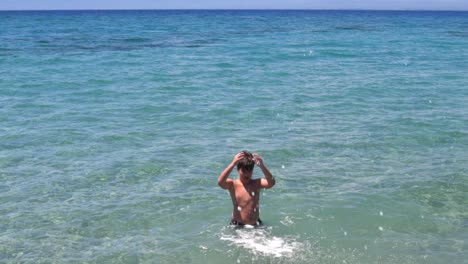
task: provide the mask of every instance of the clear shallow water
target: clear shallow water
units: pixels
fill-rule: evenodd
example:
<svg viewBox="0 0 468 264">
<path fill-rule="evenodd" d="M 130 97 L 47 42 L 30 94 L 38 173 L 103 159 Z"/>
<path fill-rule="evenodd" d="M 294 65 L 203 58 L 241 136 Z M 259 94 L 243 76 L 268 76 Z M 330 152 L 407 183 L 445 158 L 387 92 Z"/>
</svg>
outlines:
<svg viewBox="0 0 468 264">
<path fill-rule="evenodd" d="M 468 16 L 466 12 L 434 12 L 206 11 L 82 11 L 78 12 L 0 12 L 0 19 L 0 262 L 187 263 L 466 263 L 468 248 L 468 173 L 466 148 L 468 144 Z M 278 181 L 275 187 L 262 193 L 260 211 L 266 227 L 259 229 L 230 229 L 227 225 L 232 208 L 228 193 L 216 186 L 216 179 L 235 153 L 243 148 L 260 153 Z"/>
</svg>

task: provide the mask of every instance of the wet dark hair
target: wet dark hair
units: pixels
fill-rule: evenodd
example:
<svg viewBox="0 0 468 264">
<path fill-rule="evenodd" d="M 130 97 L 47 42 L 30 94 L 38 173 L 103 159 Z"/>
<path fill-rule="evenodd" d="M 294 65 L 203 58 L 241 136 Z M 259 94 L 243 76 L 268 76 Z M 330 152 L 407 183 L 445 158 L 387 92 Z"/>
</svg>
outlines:
<svg viewBox="0 0 468 264">
<path fill-rule="evenodd" d="M 244 154 L 244 158 L 237 163 L 237 167 L 238 171 L 240 169 L 244 171 L 253 171 L 255 163 L 254 158 L 251 152 L 250 152 L 246 150 L 242 151 Z"/>
</svg>

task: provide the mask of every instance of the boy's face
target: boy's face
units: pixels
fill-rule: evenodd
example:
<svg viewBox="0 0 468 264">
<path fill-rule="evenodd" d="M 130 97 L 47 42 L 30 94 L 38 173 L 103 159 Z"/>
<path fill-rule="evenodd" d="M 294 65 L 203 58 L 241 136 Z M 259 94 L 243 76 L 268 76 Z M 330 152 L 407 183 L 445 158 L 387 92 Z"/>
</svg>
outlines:
<svg viewBox="0 0 468 264">
<path fill-rule="evenodd" d="M 241 178 L 247 180 L 251 178 L 253 174 L 253 170 L 248 171 L 250 170 L 241 169 L 237 169 L 238 173 L 240 177 Z"/>
</svg>

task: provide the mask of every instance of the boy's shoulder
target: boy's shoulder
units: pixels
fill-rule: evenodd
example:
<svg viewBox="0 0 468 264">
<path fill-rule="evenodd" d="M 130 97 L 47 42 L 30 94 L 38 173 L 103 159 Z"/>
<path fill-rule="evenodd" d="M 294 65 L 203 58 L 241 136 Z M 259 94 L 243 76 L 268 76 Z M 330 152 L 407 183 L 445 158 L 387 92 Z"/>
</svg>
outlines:
<svg viewBox="0 0 468 264">
<path fill-rule="evenodd" d="M 251 187 L 259 187 L 261 183 L 261 178 L 257 178 L 255 179 L 250 179 L 249 183 L 246 185 L 249 185 Z M 243 183 L 239 180 L 241 179 L 236 179 L 237 182 L 235 184 L 239 185 L 243 185 Z"/>
</svg>

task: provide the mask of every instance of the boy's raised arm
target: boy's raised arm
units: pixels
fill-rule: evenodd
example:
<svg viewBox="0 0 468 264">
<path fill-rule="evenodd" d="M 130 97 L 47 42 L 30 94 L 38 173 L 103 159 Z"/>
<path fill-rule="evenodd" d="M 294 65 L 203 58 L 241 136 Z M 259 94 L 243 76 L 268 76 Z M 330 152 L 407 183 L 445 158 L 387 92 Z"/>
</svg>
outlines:
<svg viewBox="0 0 468 264">
<path fill-rule="evenodd" d="M 255 159 L 256 163 L 261 169 L 265 177 L 260 180 L 260 184 L 261 188 L 265 188 L 267 189 L 273 187 L 275 184 L 275 180 L 273 176 L 263 162 L 263 161 L 262 157 L 258 154 L 253 154 L 253 155 Z"/>
<path fill-rule="evenodd" d="M 228 178 L 233 169 L 236 165 L 238 161 L 242 159 L 244 157 L 244 153 L 243 152 L 239 152 L 241 153 L 236 154 L 233 160 L 232 161 L 225 169 L 220 175 L 218 178 L 218 185 L 223 189 L 229 189 L 233 186 L 233 182 L 232 180 Z"/>
</svg>

